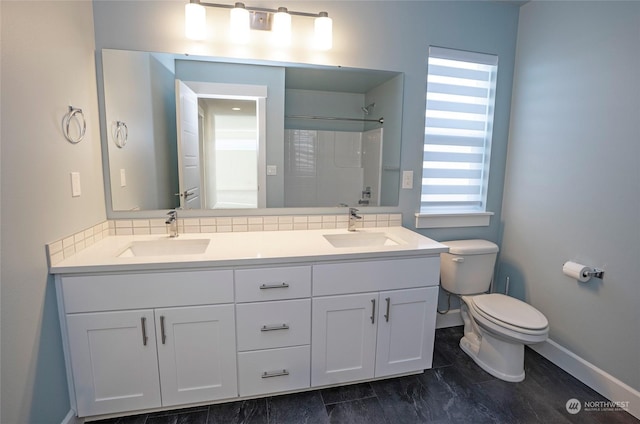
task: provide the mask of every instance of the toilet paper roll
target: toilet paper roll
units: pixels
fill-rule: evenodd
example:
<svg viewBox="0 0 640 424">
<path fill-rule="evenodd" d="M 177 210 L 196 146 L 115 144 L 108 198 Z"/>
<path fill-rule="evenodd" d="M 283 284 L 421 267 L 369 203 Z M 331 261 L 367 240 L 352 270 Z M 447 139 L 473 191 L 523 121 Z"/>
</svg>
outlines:
<svg viewBox="0 0 640 424">
<path fill-rule="evenodd" d="M 581 282 L 586 282 L 591 278 L 589 274 L 591 268 L 587 266 L 571 261 L 567 261 L 563 266 L 563 273 L 568 276 L 573 278 Z"/>
</svg>

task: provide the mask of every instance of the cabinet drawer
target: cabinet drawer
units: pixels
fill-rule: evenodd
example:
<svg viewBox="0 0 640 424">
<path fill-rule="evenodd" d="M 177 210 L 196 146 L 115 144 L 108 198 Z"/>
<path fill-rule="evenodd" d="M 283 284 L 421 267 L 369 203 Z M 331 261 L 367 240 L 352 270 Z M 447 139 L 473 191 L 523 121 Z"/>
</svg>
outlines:
<svg viewBox="0 0 640 424">
<path fill-rule="evenodd" d="M 268 268 L 236 270 L 235 273 L 236 302 L 252 302 L 270 300 L 279 300 L 309 297 L 311 293 L 311 266 Z"/>
<path fill-rule="evenodd" d="M 351 262 L 313 265 L 313 296 L 368 292 L 406 288 L 430 286 L 437 286 L 439 282 L 439 270 L 440 260 L 439 256 L 405 259 Z"/>
<path fill-rule="evenodd" d="M 149 308 L 228 303 L 233 303 L 233 272 L 229 270 L 151 273 L 84 275 L 63 276 L 61 280 L 62 291 L 66 313 Z"/>
<path fill-rule="evenodd" d="M 239 388 L 240 396 L 245 396 L 286 391 L 306 388 L 310 387 L 310 350 L 308 345 L 289 348 L 273 349 L 239 353 L 238 357 L 239 373 Z"/>
<path fill-rule="evenodd" d="M 253 350 L 310 344 L 310 329 L 311 303 L 310 299 L 240 304 L 236 306 L 238 351 Z"/>
</svg>

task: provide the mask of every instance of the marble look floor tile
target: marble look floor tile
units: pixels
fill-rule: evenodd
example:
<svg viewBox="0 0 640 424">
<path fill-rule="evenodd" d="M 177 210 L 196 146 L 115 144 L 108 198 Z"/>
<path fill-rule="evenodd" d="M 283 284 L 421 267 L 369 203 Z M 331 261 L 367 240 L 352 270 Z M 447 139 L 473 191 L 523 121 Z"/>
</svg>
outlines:
<svg viewBox="0 0 640 424">
<path fill-rule="evenodd" d="M 437 406 L 430 404 L 431 399 L 426 388 L 420 382 L 417 377 L 413 376 L 403 377 L 373 382 L 372 386 L 377 396 L 386 418 L 390 423 L 399 424 L 417 424 L 431 422 L 437 419 Z"/>
<path fill-rule="evenodd" d="M 112 424 L 110 423 L 119 424 L 145 424 L 148 416 L 147 414 L 142 414 L 136 415 L 125 417 L 115 418 L 113 422 L 108 420 L 100 421 L 100 424 Z"/>
<path fill-rule="evenodd" d="M 333 424 L 392 424 L 386 420 L 384 412 L 376 396 L 368 398 L 331 404 L 326 406 L 326 408 L 329 418 L 329 422 Z"/>
<path fill-rule="evenodd" d="M 204 410 L 202 410 L 187 412 L 181 412 L 169 415 L 149 416 L 144 424 L 207 424 L 208 414 L 208 409 Z"/>
<path fill-rule="evenodd" d="M 303 393 L 271 397 L 267 401 L 269 424 L 325 424 L 329 422 L 327 412 L 321 395 L 319 391 L 312 391 Z"/>
<path fill-rule="evenodd" d="M 207 424 L 268 424 L 268 415 L 266 403 L 266 399 L 257 399 L 212 405 L 210 406 Z"/>
<path fill-rule="evenodd" d="M 325 405 L 341 402 L 367 398 L 375 396 L 375 394 L 369 383 L 359 383 L 361 384 L 356 384 L 337 387 L 334 388 L 322 389 L 321 392 Z"/>
</svg>

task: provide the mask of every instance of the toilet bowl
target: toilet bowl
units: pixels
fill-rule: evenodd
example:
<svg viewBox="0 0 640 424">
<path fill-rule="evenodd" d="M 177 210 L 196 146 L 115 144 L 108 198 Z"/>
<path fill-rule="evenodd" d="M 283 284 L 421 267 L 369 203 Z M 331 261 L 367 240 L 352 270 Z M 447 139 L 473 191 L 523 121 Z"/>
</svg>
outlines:
<svg viewBox="0 0 640 424">
<path fill-rule="evenodd" d="M 464 335 L 460 342 L 461 349 L 466 353 L 483 369 L 492 375 L 505 381 L 518 382 L 524 380 L 524 345 L 542 342 L 548 338 L 548 321 L 541 312 L 524 302 L 506 295 L 496 293 L 484 294 L 490 287 L 498 247 L 493 243 L 483 240 L 460 240 L 462 241 L 441 242 L 449 247 L 449 252 L 441 254 L 441 284 L 443 289 L 461 297 L 461 313 L 464 324 Z"/>
</svg>

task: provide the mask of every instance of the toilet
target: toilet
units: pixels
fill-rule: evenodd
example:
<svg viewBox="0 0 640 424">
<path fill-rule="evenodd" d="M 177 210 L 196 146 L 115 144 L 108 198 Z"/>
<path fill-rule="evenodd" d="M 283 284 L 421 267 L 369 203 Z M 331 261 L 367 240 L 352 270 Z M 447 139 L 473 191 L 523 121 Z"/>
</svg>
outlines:
<svg viewBox="0 0 640 424">
<path fill-rule="evenodd" d="M 497 378 L 511 382 L 518 382 L 524 380 L 524 345 L 546 341 L 548 334 L 548 321 L 541 312 L 524 302 L 506 295 L 495 293 L 486 294 L 490 287 L 498 249 L 497 245 L 488 240 L 470 240 L 446 241 L 441 243 L 449 247 L 449 253 L 441 253 L 441 286 L 444 290 L 461 298 L 461 313 L 464 324 L 464 335 L 460 342 L 461 349 L 466 353 L 483 369 Z"/>
</svg>

